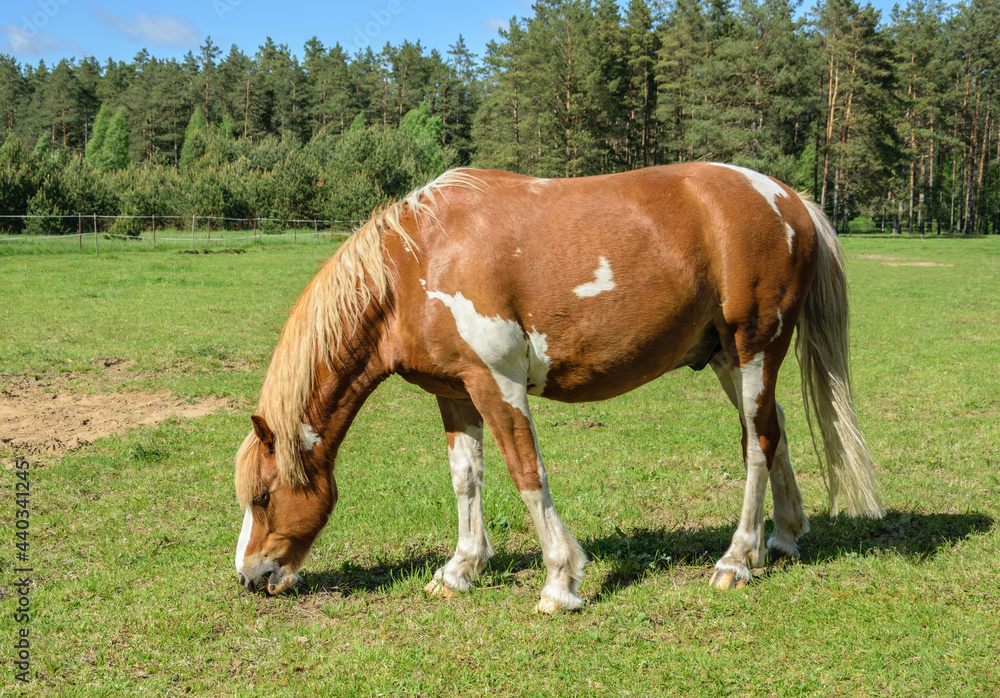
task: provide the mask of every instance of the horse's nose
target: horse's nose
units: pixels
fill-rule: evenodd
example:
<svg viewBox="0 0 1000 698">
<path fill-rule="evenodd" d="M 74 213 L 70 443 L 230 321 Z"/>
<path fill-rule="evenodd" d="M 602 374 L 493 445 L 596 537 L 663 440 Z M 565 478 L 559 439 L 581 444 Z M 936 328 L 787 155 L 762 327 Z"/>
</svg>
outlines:
<svg viewBox="0 0 1000 698">
<path fill-rule="evenodd" d="M 240 585 L 246 587 L 247 585 L 247 580 L 243 573 L 239 572 L 241 573 L 238 573 L 238 580 Z"/>
</svg>

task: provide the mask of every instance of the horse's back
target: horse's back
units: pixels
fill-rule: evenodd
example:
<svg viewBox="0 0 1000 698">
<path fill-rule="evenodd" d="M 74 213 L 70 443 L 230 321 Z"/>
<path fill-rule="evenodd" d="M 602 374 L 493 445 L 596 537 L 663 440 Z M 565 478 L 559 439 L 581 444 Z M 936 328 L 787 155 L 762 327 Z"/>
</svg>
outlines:
<svg viewBox="0 0 1000 698">
<path fill-rule="evenodd" d="M 529 357 L 545 365 L 544 395 L 560 400 L 600 399 L 624 392 L 680 365 L 702 364 L 718 326 L 737 322 L 762 303 L 778 305 L 801 291 L 796 283 L 813 245 L 810 218 L 795 194 L 762 175 L 715 165 L 688 164 L 576 179 L 541 179 L 494 171 L 472 171 L 479 183 L 476 188 L 453 188 L 444 193 L 435 220 L 424 219 L 420 227 L 421 264 L 404 264 L 404 315 L 438 334 L 460 326 L 455 312 L 460 304 L 468 316 L 514 323 L 525 335 Z M 513 330 L 506 342 L 514 352 L 520 351 Z M 434 338 L 432 350 L 448 343 Z"/>
</svg>

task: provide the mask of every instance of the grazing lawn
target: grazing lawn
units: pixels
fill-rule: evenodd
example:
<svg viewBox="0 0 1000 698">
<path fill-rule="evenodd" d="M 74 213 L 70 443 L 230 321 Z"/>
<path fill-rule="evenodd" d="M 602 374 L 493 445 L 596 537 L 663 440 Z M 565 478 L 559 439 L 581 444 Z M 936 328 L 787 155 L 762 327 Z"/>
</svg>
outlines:
<svg viewBox="0 0 1000 698">
<path fill-rule="evenodd" d="M 613 401 L 572 406 L 533 399 L 532 405 L 556 507 L 591 559 L 580 594 L 588 601 L 582 612 L 548 617 L 532 614 L 545 574 L 531 521 L 491 441 L 487 442 L 486 518 L 496 555 L 474 591 L 452 600 L 426 599 L 421 588 L 455 548 L 458 521 L 435 399 L 399 379 L 390 379 L 369 399 L 342 448 L 336 469 L 341 501 L 302 569 L 302 583 L 280 599 L 248 594 L 237 585 L 232 559 L 242 517 L 232 487 L 233 460 L 287 310 L 335 244 L 329 240 L 247 247 L 245 253 L 182 254 L 177 250 L 25 251 L 0 255 L 0 392 L 16 377 L 61 378 L 60 389 L 106 397 L 137 392 L 166 393 L 192 401 L 223 398 L 229 406 L 209 416 L 138 425 L 70 451 L 24 454 L 30 469 L 30 623 L 17 623 L 14 454 L 0 444 L 7 503 L 1 509 L 0 639 L 10 659 L 19 628 L 30 629 L 32 695 L 361 695 L 397 693 L 494 695 L 996 695 L 1000 629 L 1000 239 L 849 238 L 843 241 L 851 286 L 853 369 L 860 422 L 879 467 L 889 516 L 879 522 L 832 518 L 803 414 L 794 357 L 786 361 L 778 391 L 787 415 L 790 447 L 813 530 L 800 540 L 801 562 L 768 567 L 745 589 L 723 592 L 707 587 L 712 565 L 728 546 L 744 494 L 739 421 L 711 373 L 684 369 Z M 15 667 L 6 660 L 2 686 L 15 688 Z"/>
</svg>

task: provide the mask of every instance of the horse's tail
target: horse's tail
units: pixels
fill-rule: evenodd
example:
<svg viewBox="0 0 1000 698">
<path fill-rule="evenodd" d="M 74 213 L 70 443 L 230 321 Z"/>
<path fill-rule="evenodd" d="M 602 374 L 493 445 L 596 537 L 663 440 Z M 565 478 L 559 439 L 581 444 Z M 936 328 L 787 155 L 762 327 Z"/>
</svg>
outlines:
<svg viewBox="0 0 1000 698">
<path fill-rule="evenodd" d="M 821 464 L 830 499 L 831 516 L 840 511 L 841 495 L 846 501 L 846 511 L 852 516 L 882 517 L 885 512 L 880 500 L 874 462 L 857 424 L 849 370 L 849 319 L 846 280 L 842 256 L 836 234 L 820 207 L 812 201 L 804 200 L 816 231 L 818 264 L 816 275 L 797 325 L 796 352 L 801 369 L 803 401 L 813 444 Z M 826 458 L 820 455 L 816 442 L 812 416 L 818 421 Z"/>
</svg>

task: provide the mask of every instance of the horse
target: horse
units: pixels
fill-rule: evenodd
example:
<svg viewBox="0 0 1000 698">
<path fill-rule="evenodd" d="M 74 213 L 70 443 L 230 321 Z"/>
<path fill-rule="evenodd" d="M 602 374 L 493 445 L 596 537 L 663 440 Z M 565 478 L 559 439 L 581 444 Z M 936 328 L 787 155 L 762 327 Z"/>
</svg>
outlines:
<svg viewBox="0 0 1000 698">
<path fill-rule="evenodd" d="M 849 373 L 847 292 L 843 261 L 836 234 L 818 205 L 776 180 L 746 168 L 712 163 L 688 163 L 580 178 L 546 179 L 499 171 L 454 168 L 374 214 L 322 267 L 292 307 L 266 374 L 251 429 L 236 455 L 235 487 L 244 516 L 235 559 L 239 582 L 249 590 L 279 594 L 296 584 L 301 563 L 338 501 L 334 465 L 339 446 L 362 405 L 384 378 L 394 373 L 436 396 L 447 439 L 450 472 L 458 507 L 458 542 L 453 556 L 434 573 L 424 592 L 445 598 L 469 590 L 493 553 L 485 528 L 482 507 L 484 422 L 491 431 L 539 536 L 547 576 L 535 610 L 545 613 L 577 609 L 586 554 L 556 514 L 527 396 L 572 402 L 604 400 L 625 393 L 675 369 L 711 367 L 740 418 L 746 479 L 741 515 L 730 546 L 716 564 L 708 584 L 722 590 L 746 585 L 767 554 L 797 558 L 797 539 L 810 529 L 789 457 L 783 412 L 775 399 L 776 380 L 794 331 L 810 433 L 818 422 L 824 454 L 813 440 L 834 516 L 843 503 L 850 516 L 883 516 L 874 462 L 858 428 Z M 764 499 L 770 481 L 775 530 L 764 545 Z"/>
</svg>

